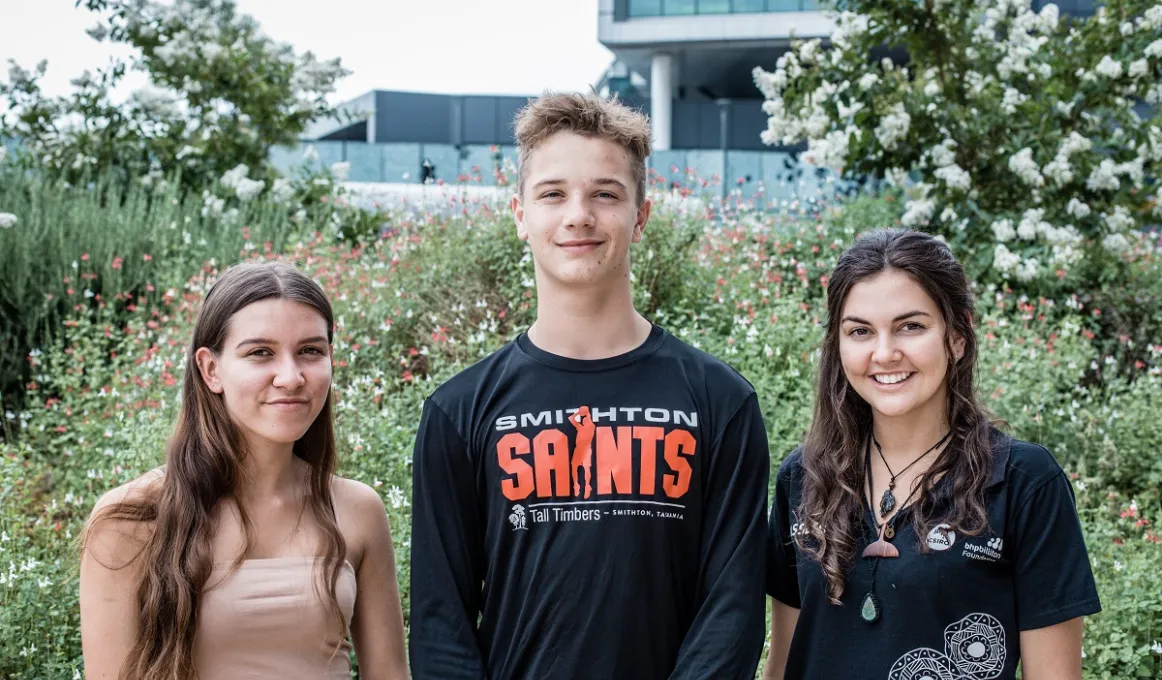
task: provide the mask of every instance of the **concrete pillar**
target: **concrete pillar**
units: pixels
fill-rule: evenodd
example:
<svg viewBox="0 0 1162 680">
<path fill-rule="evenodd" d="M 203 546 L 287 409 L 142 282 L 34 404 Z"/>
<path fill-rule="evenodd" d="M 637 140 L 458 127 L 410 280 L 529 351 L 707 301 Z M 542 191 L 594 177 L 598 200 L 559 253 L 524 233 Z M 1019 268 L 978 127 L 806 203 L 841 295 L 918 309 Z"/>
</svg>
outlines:
<svg viewBox="0 0 1162 680">
<path fill-rule="evenodd" d="M 673 60 L 670 54 L 660 52 L 653 55 L 651 66 L 650 88 L 651 108 L 651 124 L 654 138 L 653 149 L 657 151 L 666 151 L 671 149 L 672 135 Z"/>
</svg>

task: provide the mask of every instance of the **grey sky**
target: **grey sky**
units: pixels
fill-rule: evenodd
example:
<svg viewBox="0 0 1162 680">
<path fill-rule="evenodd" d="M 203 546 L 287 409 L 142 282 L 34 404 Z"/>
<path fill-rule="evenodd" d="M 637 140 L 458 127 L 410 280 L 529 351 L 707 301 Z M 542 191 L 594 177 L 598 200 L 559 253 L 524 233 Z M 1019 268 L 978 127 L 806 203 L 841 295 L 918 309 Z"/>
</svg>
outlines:
<svg viewBox="0 0 1162 680">
<path fill-rule="evenodd" d="M 373 88 L 463 94 L 536 94 L 546 89 L 583 90 L 596 81 L 613 57 L 597 40 L 596 0 L 237 0 L 240 11 L 254 16 L 272 38 L 291 43 L 298 50 L 312 50 L 321 58 L 339 57 L 352 74 L 340 82 L 336 101 L 348 100 Z M 50 64 L 43 86 L 52 95 L 70 91 L 69 81 L 84 69 L 104 65 L 115 51 L 110 45 L 94 42 L 84 31 L 96 23 L 96 16 L 69 0 L 0 0 L 0 78 L 7 79 L 7 59 L 12 59 L 29 69 L 44 57 Z M 143 81 L 128 83 L 133 88 Z"/>
</svg>

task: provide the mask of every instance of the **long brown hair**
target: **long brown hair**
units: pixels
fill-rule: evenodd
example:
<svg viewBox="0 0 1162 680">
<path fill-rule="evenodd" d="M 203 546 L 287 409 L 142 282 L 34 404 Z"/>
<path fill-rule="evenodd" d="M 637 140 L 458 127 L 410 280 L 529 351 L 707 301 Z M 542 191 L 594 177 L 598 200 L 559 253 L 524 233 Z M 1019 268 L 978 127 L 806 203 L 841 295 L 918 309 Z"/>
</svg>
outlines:
<svg viewBox="0 0 1162 680">
<path fill-rule="evenodd" d="M 216 505 L 247 482 L 243 462 L 247 455 L 245 438 L 229 417 L 223 397 L 212 392 L 202 378 L 194 356 L 203 346 L 220 355 L 233 315 L 250 304 L 269 299 L 288 299 L 314 307 L 326 321 L 329 344 L 332 340 L 334 321 L 331 305 L 319 285 L 287 263 L 244 263 L 228 269 L 211 288 L 199 313 L 186 360 L 178 422 L 168 445 L 162 483 L 141 498 L 128 498 L 105 507 L 88 526 L 107 519 L 147 523 L 151 530 L 133 561 L 143 559 L 137 593 L 136 639 L 119 676 L 135 680 L 188 680 L 195 677 L 193 650 L 200 598 L 212 570 L 213 513 Z M 336 460 L 330 392 L 322 409 L 305 434 L 293 446 L 294 455 L 309 465 L 304 512 L 309 509 L 320 524 L 322 539 L 320 550 L 327 602 L 345 637 L 348 631 L 336 597 L 336 583 L 347 548 L 334 514 L 331 482 Z M 253 528 L 243 503 L 237 503 L 246 541 L 235 568 L 248 556 L 254 542 Z"/>
<path fill-rule="evenodd" d="M 920 232 L 884 228 L 861 235 L 840 257 L 827 290 L 827 321 L 820 362 L 813 420 L 802 450 L 803 491 L 798 510 L 799 519 L 809 528 L 809 538 L 800 541 L 801 548 L 823 568 L 830 601 L 838 605 L 845 588 L 845 572 L 853 561 L 863 522 L 866 448 L 870 443 L 873 424 L 871 407 L 846 380 L 840 356 L 840 321 L 846 297 L 854 285 L 887 270 L 897 270 L 910 276 L 938 306 L 945 323 L 947 413 L 952 435 L 949 443 L 921 477 L 919 497 L 914 506 L 914 524 L 918 536 L 925 536 L 936 521 L 932 490 L 937 480 L 947 475 L 954 504 L 940 520 L 967 535 L 979 534 L 988 524 L 984 492 L 991 473 L 990 418 L 977 399 L 973 380 L 978 349 L 973 327 L 974 298 L 963 269 L 944 242 Z M 961 360 L 955 359 L 952 342 L 958 336 L 965 340 Z"/>
</svg>

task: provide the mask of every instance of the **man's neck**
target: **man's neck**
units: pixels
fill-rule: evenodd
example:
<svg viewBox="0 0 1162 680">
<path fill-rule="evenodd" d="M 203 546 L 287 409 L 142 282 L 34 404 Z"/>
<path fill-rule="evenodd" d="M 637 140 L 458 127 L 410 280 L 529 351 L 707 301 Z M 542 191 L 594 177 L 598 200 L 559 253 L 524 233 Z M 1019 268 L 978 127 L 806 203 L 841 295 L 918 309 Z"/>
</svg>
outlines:
<svg viewBox="0 0 1162 680">
<path fill-rule="evenodd" d="M 556 355 L 575 359 L 590 360 L 608 358 L 629 352 L 644 343 L 651 331 L 653 325 L 635 310 L 628 285 L 597 291 L 593 289 L 563 289 L 558 287 L 538 285 L 537 319 L 528 331 L 528 337 L 537 348 Z"/>
</svg>

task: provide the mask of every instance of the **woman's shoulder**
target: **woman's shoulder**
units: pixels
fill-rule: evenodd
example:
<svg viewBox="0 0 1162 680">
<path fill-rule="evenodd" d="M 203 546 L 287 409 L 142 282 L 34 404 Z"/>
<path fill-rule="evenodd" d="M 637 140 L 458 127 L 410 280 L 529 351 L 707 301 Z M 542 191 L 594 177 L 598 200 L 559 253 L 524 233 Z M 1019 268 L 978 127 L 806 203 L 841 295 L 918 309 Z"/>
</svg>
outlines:
<svg viewBox="0 0 1162 680">
<path fill-rule="evenodd" d="M 118 506 L 125 503 L 139 503 L 146 502 L 157 493 L 164 478 L 164 468 L 156 468 L 132 480 L 105 492 L 97 501 L 90 516 L 90 521 Z"/>
<path fill-rule="evenodd" d="M 1011 437 L 1006 437 L 1000 441 L 1007 441 L 1007 454 L 1005 478 L 1010 481 L 1032 481 L 1041 480 L 1058 475 L 1064 474 L 1062 467 L 1054 455 L 1043 445 Z"/>
<path fill-rule="evenodd" d="M 102 494 L 95 504 L 87 522 L 81 551 L 95 556 L 98 563 L 109 568 L 130 563 L 139 555 L 143 546 L 152 534 L 153 527 L 145 510 L 156 496 L 164 478 L 164 471 L 159 467 Z"/>
<path fill-rule="evenodd" d="M 360 511 L 375 508 L 383 511 L 384 507 L 383 502 L 377 491 L 367 484 L 357 480 L 332 475 L 332 491 L 335 502 L 350 510 Z"/>
</svg>

